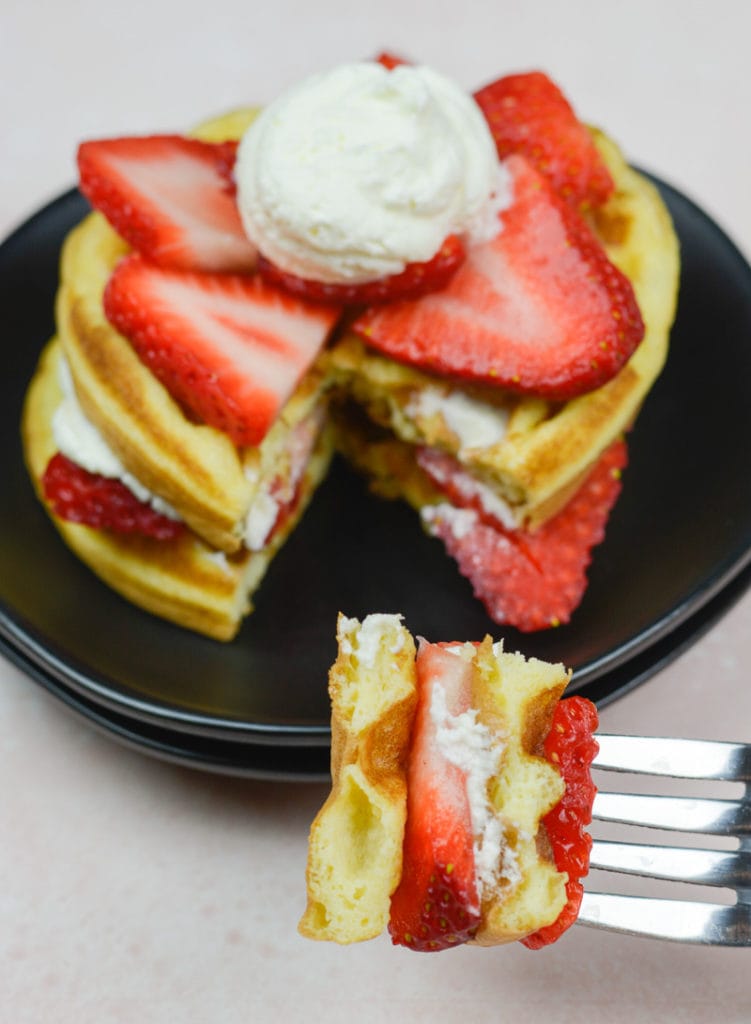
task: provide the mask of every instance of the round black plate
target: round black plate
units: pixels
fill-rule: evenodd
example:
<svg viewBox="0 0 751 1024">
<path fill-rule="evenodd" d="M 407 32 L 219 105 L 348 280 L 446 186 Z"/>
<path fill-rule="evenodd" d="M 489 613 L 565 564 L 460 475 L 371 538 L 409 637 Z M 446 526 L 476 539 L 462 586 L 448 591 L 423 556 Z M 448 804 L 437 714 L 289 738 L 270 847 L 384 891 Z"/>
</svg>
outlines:
<svg viewBox="0 0 751 1024">
<path fill-rule="evenodd" d="M 35 498 L 23 466 L 18 431 L 23 395 L 41 347 L 54 330 L 52 313 L 61 240 L 87 208 L 76 192 L 68 192 L 28 221 L 0 247 L 0 297 L 4 314 L 3 349 L 4 373 L 0 379 L 0 431 L 6 440 L 0 459 L 4 497 L 0 505 L 0 634 L 14 649 L 67 688 L 104 709 L 157 726 L 196 735 L 278 745 L 328 744 L 329 712 L 325 679 L 335 652 L 334 629 L 337 610 L 360 617 L 370 611 L 401 611 L 411 631 L 436 640 L 505 636 L 507 648 L 573 666 L 578 692 L 597 694 L 597 682 L 633 660 L 690 619 L 743 569 L 751 556 L 751 480 L 742 451 L 751 433 L 751 270 L 728 238 L 699 208 L 669 186 L 661 185 L 682 242 L 683 260 L 680 306 L 667 367 L 646 403 L 630 441 L 630 463 L 605 542 L 596 550 L 587 594 L 569 626 L 526 636 L 491 623 L 437 540 L 426 537 L 406 505 L 372 500 L 361 481 L 340 463 L 317 494 L 300 527 L 275 560 L 257 596 L 256 609 L 233 644 L 223 645 L 191 634 L 139 611 L 105 587 L 66 550 Z"/>
<path fill-rule="evenodd" d="M 161 727 L 145 721 L 114 712 L 68 688 L 38 665 L 10 646 L 0 636 L 0 651 L 68 707 L 98 729 L 126 746 L 168 762 L 196 769 L 269 781 L 330 782 L 328 748 L 320 745 L 258 744 L 242 739 L 214 738 Z M 657 671 L 665 667 L 709 629 L 743 595 L 751 581 L 751 566 L 747 566 L 710 601 L 680 626 L 636 656 L 591 684 L 588 696 L 602 706 L 643 682 Z"/>
</svg>

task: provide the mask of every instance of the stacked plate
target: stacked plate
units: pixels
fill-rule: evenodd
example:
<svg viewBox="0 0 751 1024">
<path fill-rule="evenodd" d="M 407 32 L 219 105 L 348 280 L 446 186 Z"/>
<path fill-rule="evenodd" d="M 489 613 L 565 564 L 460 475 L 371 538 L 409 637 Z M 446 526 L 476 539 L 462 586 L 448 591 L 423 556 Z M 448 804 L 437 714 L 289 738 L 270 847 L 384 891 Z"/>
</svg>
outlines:
<svg viewBox="0 0 751 1024">
<path fill-rule="evenodd" d="M 372 611 L 401 611 L 411 631 L 434 640 L 504 637 L 507 648 L 573 666 L 576 690 L 603 704 L 643 681 L 696 640 L 744 591 L 751 580 L 751 484 L 746 449 L 751 432 L 751 269 L 721 229 L 684 196 L 658 181 L 676 223 L 684 254 L 680 301 L 669 360 L 630 437 L 630 462 L 605 541 L 595 552 L 587 594 L 569 626 L 524 636 L 491 623 L 437 540 L 426 537 L 408 507 L 376 500 L 345 465 L 337 463 L 296 532 L 274 562 L 257 596 L 257 608 L 233 643 L 225 645 L 191 634 L 138 611 L 109 590 L 67 551 L 35 498 L 23 465 L 18 428 L 23 396 L 40 350 L 52 332 L 59 249 L 65 233 L 87 210 L 77 192 L 68 192 L 29 220 L 0 247 L 0 299 L 4 313 L 0 414 L 3 501 L 0 505 L 0 651 L 96 726 L 146 752 L 197 767 L 264 778 L 317 780 L 328 778 L 329 714 L 325 677 L 335 653 L 336 612 L 360 616 Z"/>
</svg>

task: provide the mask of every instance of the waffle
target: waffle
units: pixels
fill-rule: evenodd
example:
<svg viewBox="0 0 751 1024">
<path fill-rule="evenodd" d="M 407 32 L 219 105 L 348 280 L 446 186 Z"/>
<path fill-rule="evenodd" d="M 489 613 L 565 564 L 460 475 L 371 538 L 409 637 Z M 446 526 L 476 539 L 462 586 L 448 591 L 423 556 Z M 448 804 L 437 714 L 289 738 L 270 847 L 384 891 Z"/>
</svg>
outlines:
<svg viewBox="0 0 751 1024">
<path fill-rule="evenodd" d="M 467 386 L 421 372 L 373 352 L 356 335 L 347 335 L 330 351 L 331 373 L 367 412 L 370 418 L 407 445 L 437 447 L 452 455 L 484 483 L 494 488 L 507 504 L 515 527 L 534 528 L 556 513 L 572 495 L 600 454 L 633 423 L 644 399 L 663 366 L 667 354 L 669 333 L 675 313 L 679 273 L 679 248 L 671 220 L 657 189 L 642 175 L 630 168 L 613 142 L 597 131 L 594 136 L 617 184 L 614 196 L 594 214 L 592 224 L 612 262 L 631 279 L 645 324 L 645 336 L 627 364 L 611 381 L 594 391 L 564 403 L 554 403 L 535 397 L 516 397 L 488 387 Z M 466 447 L 452 426 L 451 416 L 442 411 L 441 404 L 469 398 L 476 412 L 506 418 L 505 434 L 499 441 L 484 446 Z M 385 479 L 380 471 L 384 462 L 374 453 L 371 467 L 381 494 L 390 489 L 395 497 L 400 491 L 400 478 Z M 357 462 L 367 472 L 371 453 L 355 439 Z M 412 470 L 405 477 L 405 496 L 415 495 Z M 391 460 L 406 467 L 410 455 L 407 448 Z M 354 446 L 345 438 L 342 445 L 349 450 Z"/>
<path fill-rule="evenodd" d="M 165 541 L 95 529 L 61 519 L 48 510 L 64 541 L 100 578 L 128 600 L 154 614 L 219 640 L 231 640 L 245 615 L 252 609 L 251 597 L 274 556 L 300 518 L 316 486 L 327 470 L 332 448 L 328 431 L 324 431 L 305 472 L 300 500 L 294 512 L 263 549 L 252 552 L 245 548 L 229 556 L 208 544 L 188 529 L 174 540 Z M 41 485 L 42 474 L 56 449 L 51 426 L 53 414 L 62 400 L 59 363 L 63 349 L 58 339 L 53 339 L 43 352 L 25 400 L 22 422 L 22 437 L 27 466 L 40 500 L 44 501 Z"/>
<path fill-rule="evenodd" d="M 190 422 L 174 400 L 141 361 L 128 341 L 107 322 L 102 305 L 103 290 L 117 261 L 127 252 L 127 247 L 99 213 L 92 214 L 70 233 L 62 249 L 61 282 L 56 303 L 56 320 L 62 349 L 71 371 L 78 397 L 86 414 L 130 473 L 171 505 L 197 534 L 215 547 L 231 553 L 241 547 L 242 522 L 250 504 L 252 488 L 244 473 L 240 454 L 228 437 L 213 428 Z"/>
<path fill-rule="evenodd" d="M 338 627 L 339 652 L 328 681 L 332 705 L 332 791 L 311 827 L 307 871 L 308 904 L 298 929 L 308 938 L 348 943 L 374 938 L 386 927 L 389 917 L 389 901 L 401 878 L 403 837 L 407 811 L 407 767 L 416 700 L 415 648 L 411 636 L 396 616 L 370 616 L 362 623 L 340 616 Z M 571 676 L 563 667 L 505 652 L 488 638 L 479 646 L 468 644 L 462 654 L 474 662 L 473 706 L 478 710 L 478 720 L 504 741 L 504 751 L 497 776 L 488 785 L 492 808 L 504 824 L 506 862 L 516 867 L 500 877 L 491 895 L 482 902 L 482 923 L 473 941 L 484 946 L 518 940 L 555 921 L 566 903 L 566 875 L 555 868 L 541 818 L 560 800 L 564 784 L 555 769 L 540 755 L 555 706 Z"/>
<path fill-rule="evenodd" d="M 375 937 L 387 926 L 390 896 L 401 877 L 401 852 L 406 813 L 406 754 L 416 701 L 414 641 L 396 616 L 370 618 L 372 634 L 379 618 L 385 623 L 366 659 L 362 659 L 368 632 L 340 614 L 337 633 L 340 651 L 328 677 L 332 708 L 332 792 L 312 825 L 307 875 L 308 906 L 298 928 L 305 937 L 349 943 Z"/>
</svg>

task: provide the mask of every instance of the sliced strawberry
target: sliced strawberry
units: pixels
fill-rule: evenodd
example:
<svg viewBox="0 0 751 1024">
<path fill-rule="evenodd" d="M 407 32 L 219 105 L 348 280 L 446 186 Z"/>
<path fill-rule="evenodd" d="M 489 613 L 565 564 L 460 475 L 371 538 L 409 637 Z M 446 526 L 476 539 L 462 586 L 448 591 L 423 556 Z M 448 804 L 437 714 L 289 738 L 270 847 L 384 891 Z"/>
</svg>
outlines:
<svg viewBox="0 0 751 1024">
<path fill-rule="evenodd" d="M 626 444 L 619 440 L 605 452 L 576 494 L 560 512 L 535 531 L 513 531 L 486 524 L 472 508 L 458 509 L 453 505 L 436 506 L 429 523 L 430 532 L 441 539 L 495 622 L 514 626 L 524 632 L 535 631 L 568 622 L 587 588 L 586 570 L 591 560 L 591 549 L 603 539 L 608 516 L 621 490 L 620 474 L 627 461 Z"/>
<path fill-rule="evenodd" d="M 558 87 L 541 71 L 506 76 L 478 91 L 474 96 L 487 120 L 501 159 L 515 152 L 525 156 L 550 180 L 557 193 L 576 205 L 601 205 L 614 192 L 614 182 L 587 129 L 578 119 L 570 104 Z"/>
<path fill-rule="evenodd" d="M 419 466 L 425 471 L 437 488 L 445 494 L 453 504 L 461 508 L 475 510 L 481 521 L 496 529 L 514 529 L 515 523 L 512 508 L 486 484 L 480 481 L 456 459 L 439 449 L 428 447 L 419 447 L 416 451 L 416 459 Z"/>
<path fill-rule="evenodd" d="M 381 52 L 376 58 L 376 62 L 381 64 L 389 70 L 393 70 L 395 67 L 409 63 L 407 60 L 389 52 Z"/>
<path fill-rule="evenodd" d="M 417 655 L 418 705 L 413 730 L 408 769 L 408 803 L 401 882 L 392 896 L 389 929 L 393 942 L 420 951 L 436 951 L 463 943 L 473 936 L 480 922 L 480 907 L 476 882 L 473 837 L 465 773 L 447 759 L 438 744 L 436 721 L 430 710 L 434 702 L 443 698 L 449 714 L 457 715 L 469 708 L 472 665 L 450 651 L 450 645 L 427 644 L 422 640 Z"/>
<path fill-rule="evenodd" d="M 522 940 L 529 949 L 538 949 L 555 941 L 576 921 L 583 895 L 580 879 L 588 873 L 592 838 L 584 829 L 590 823 L 596 788 L 591 777 L 590 767 L 599 749 L 594 733 L 598 724 L 597 710 L 591 702 L 576 695 L 559 702 L 555 710 L 550 731 L 544 745 L 544 756 L 558 767 L 567 786 L 562 799 L 543 819 L 552 848 L 557 869 L 568 873 L 567 902 L 556 921 Z"/>
<path fill-rule="evenodd" d="M 355 320 L 354 328 L 371 345 L 394 358 L 440 374 L 483 381 L 514 391 L 565 400 L 603 385 L 622 367 L 643 337 L 643 321 L 629 280 L 612 264 L 580 214 L 554 193 L 548 182 L 521 156 L 510 156 L 506 162 L 513 179 L 513 202 L 501 215 L 502 228 L 494 240 L 472 248 L 444 290 L 415 300 L 367 310 Z"/>
<path fill-rule="evenodd" d="M 274 477 L 268 487 L 268 495 L 276 505 L 276 515 L 264 537 L 260 536 L 252 543 L 246 538 L 246 545 L 253 550 L 260 550 L 269 543 L 277 532 L 281 530 L 295 512 L 303 495 L 303 486 L 305 474 L 314 448 L 324 424 L 325 414 L 322 407 L 318 407 L 313 413 L 298 423 L 291 432 L 287 442 L 286 451 L 288 458 L 287 471 Z"/>
<path fill-rule="evenodd" d="M 304 303 L 268 285 L 256 275 L 197 274 L 159 268 L 134 254 L 121 261 L 111 276 L 104 294 L 104 308 L 109 321 L 130 340 L 138 355 L 178 402 L 199 420 L 227 433 L 238 446 L 258 444 L 319 352 L 339 314 L 339 308 Z"/>
<path fill-rule="evenodd" d="M 269 281 L 300 297 L 311 301 L 357 305 L 368 305 L 417 297 L 442 288 L 447 284 L 465 258 L 464 244 L 458 236 L 449 236 L 438 251 L 429 261 L 408 264 L 400 273 L 375 280 L 361 283 L 326 283 L 298 277 L 282 270 L 260 255 L 258 266 L 259 272 Z"/>
<path fill-rule="evenodd" d="M 172 540 L 184 531 L 183 524 L 156 511 L 148 504 L 140 500 L 119 480 L 91 473 L 58 452 L 50 459 L 42 478 L 43 493 L 56 515 L 65 520 L 100 529 L 106 529 L 125 534 L 136 533 L 162 541 Z"/>
<path fill-rule="evenodd" d="M 191 270 L 237 271 L 254 269 L 257 251 L 244 233 L 235 200 L 232 173 L 237 143 L 210 143 L 178 136 L 151 136 L 118 138 L 85 142 L 79 147 L 78 158 L 81 190 L 95 208 L 102 212 L 119 234 L 140 253 L 161 265 Z"/>
</svg>

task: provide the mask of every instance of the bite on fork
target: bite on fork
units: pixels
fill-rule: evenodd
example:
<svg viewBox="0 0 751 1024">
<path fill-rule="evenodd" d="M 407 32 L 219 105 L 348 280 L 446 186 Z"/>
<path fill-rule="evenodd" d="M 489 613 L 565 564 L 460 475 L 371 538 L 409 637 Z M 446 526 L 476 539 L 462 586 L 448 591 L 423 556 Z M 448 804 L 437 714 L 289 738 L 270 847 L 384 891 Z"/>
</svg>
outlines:
<svg viewBox="0 0 751 1024">
<path fill-rule="evenodd" d="M 598 771 L 598 791 L 593 810 L 593 821 L 681 832 L 681 841 L 696 845 L 667 845 L 594 838 L 590 863 L 592 869 L 702 887 L 711 886 L 728 890 L 734 902 L 725 904 L 704 901 L 705 888 L 691 889 L 692 900 L 586 890 L 577 923 L 611 931 L 688 943 L 721 946 L 751 947 L 751 745 L 684 739 L 597 734 L 600 751 L 592 767 Z M 645 778 L 656 788 L 657 778 L 743 784 L 743 791 L 738 798 L 606 791 L 600 780 L 610 781 L 612 773 L 619 773 L 619 780 Z M 730 837 L 736 840 L 735 849 L 709 849 L 703 836 Z"/>
</svg>

